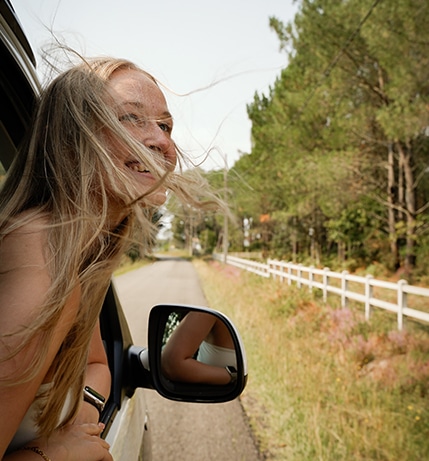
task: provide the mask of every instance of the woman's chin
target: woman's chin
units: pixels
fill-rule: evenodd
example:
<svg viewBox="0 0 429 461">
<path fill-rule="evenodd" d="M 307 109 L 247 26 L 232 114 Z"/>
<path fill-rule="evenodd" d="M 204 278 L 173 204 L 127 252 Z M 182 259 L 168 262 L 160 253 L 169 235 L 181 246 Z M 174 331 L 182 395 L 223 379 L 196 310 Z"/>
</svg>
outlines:
<svg viewBox="0 0 429 461">
<path fill-rule="evenodd" d="M 157 207 L 162 206 L 165 202 L 167 197 L 165 189 L 161 188 L 146 196 L 144 198 L 141 202 L 143 206 L 148 206 Z"/>
<path fill-rule="evenodd" d="M 134 185 L 135 189 L 136 197 L 142 197 L 141 200 L 138 200 L 142 206 L 159 206 L 165 203 L 166 199 L 166 189 L 162 185 L 158 184 L 158 180 L 155 179 L 151 174 L 145 173 L 132 172 L 135 180 Z M 151 192 L 148 195 L 148 191 L 153 191 Z"/>
</svg>

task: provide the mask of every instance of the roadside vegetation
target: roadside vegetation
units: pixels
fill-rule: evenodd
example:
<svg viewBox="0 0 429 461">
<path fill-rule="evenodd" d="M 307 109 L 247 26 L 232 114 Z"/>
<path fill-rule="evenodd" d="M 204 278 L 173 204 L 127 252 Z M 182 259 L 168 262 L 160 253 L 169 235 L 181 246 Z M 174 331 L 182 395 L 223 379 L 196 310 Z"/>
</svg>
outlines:
<svg viewBox="0 0 429 461">
<path fill-rule="evenodd" d="M 418 461 L 429 458 L 429 327 L 408 321 L 403 332 L 396 330 L 395 316 L 379 311 L 375 312 L 369 324 L 365 322 L 361 305 L 344 309 L 339 306 L 339 298 L 331 298 L 326 305 L 317 295 L 274 280 L 262 278 L 250 273 L 213 261 L 194 260 L 209 305 L 229 316 L 238 327 L 246 347 L 249 369 L 249 380 L 241 400 L 264 460 L 306 461 L 310 460 L 329 461 L 371 460 L 390 461 L 399 460 Z"/>
</svg>

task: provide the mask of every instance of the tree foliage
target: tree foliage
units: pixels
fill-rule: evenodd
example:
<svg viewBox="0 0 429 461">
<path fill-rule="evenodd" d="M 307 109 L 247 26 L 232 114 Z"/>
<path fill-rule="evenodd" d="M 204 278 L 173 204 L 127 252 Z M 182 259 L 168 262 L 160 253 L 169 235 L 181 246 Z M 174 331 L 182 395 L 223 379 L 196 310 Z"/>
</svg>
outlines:
<svg viewBox="0 0 429 461">
<path fill-rule="evenodd" d="M 221 190 L 228 191 L 226 196 L 239 224 L 232 234 L 230 248 L 234 250 L 261 249 L 272 256 L 302 260 L 309 257 L 322 264 L 337 256 L 341 262 L 369 264 L 378 260 L 394 269 L 403 266 L 408 270 L 426 270 L 426 250 L 429 246 L 428 224 L 429 185 L 429 29 L 426 23 L 429 16 L 429 2 L 424 0 L 300 0 L 298 12 L 292 22 L 286 23 L 275 17 L 269 18 L 269 25 L 278 37 L 280 50 L 287 55 L 288 65 L 280 73 L 266 94 L 256 92 L 247 109 L 252 125 L 251 133 L 252 147 L 250 153 L 243 153 L 225 177 L 223 171 L 209 172 L 209 181 Z M 216 216 L 212 227 L 219 240 L 222 232 L 223 216 Z"/>
<path fill-rule="evenodd" d="M 256 222 L 268 215 L 271 222 L 268 251 L 298 258 L 310 250 L 309 240 L 314 239 L 319 258 L 337 252 L 345 259 L 360 259 L 367 263 L 373 258 L 382 259 L 393 268 L 403 264 L 410 270 L 415 266 L 420 247 L 426 237 L 428 196 L 427 183 L 429 144 L 429 29 L 424 25 L 429 13 L 429 2 L 422 0 L 375 1 L 371 0 L 301 0 L 294 22 L 285 24 L 278 18 L 270 18 L 270 26 L 278 36 L 281 50 L 287 53 L 289 63 L 273 84 L 268 94 L 255 94 L 252 103 L 248 105 L 248 115 L 252 123 L 252 151 L 240 158 L 234 167 L 252 188 L 252 200 L 248 194 L 239 205 Z"/>
</svg>

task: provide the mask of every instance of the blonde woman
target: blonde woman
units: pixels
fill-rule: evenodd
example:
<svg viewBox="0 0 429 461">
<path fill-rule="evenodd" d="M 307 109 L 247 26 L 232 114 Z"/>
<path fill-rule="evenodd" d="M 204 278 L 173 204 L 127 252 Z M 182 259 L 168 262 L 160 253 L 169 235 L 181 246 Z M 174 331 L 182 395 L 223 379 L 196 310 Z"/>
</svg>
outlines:
<svg viewBox="0 0 429 461">
<path fill-rule="evenodd" d="M 203 206 L 194 198 L 200 195 L 201 184 L 174 172 L 178 153 L 172 138 L 173 121 L 163 94 L 153 77 L 126 60 L 103 58 L 83 62 L 58 76 L 42 94 L 38 102 L 30 137 L 9 172 L 0 195 L 0 459 L 9 460 L 95 461 L 112 459 L 106 442 L 99 437 L 102 430 L 97 409 L 83 399 L 83 387 L 88 386 L 106 398 L 109 394 L 110 376 L 100 334 L 98 319 L 102 303 L 112 272 L 129 243 L 138 241 L 150 246 L 154 233 L 151 217 L 155 208 L 164 203 L 168 189 L 193 206 Z"/>
</svg>

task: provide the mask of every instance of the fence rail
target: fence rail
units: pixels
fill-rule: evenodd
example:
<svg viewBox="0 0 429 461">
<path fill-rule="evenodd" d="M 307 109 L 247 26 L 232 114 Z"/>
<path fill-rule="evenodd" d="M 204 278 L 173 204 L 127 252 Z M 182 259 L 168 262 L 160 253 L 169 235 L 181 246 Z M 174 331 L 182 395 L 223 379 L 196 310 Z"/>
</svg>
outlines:
<svg viewBox="0 0 429 461">
<path fill-rule="evenodd" d="M 277 278 L 282 281 L 286 281 L 289 285 L 295 282 L 298 287 L 307 286 L 310 292 L 314 289 L 320 289 L 323 294 L 323 301 L 327 301 L 328 292 L 341 297 L 341 306 L 346 308 L 348 300 L 352 300 L 362 303 L 365 309 L 365 317 L 368 321 L 373 307 L 396 313 L 398 329 L 402 331 L 404 316 L 429 323 L 429 312 L 422 311 L 409 306 L 409 297 L 429 299 L 429 289 L 410 285 L 403 279 L 395 283 L 376 279 L 372 275 L 362 276 L 350 275 L 346 270 L 340 273 L 332 271 L 328 268 L 320 269 L 282 261 L 270 259 L 263 263 L 228 255 L 226 259 L 226 263 L 254 273 L 265 278 Z M 225 263 L 224 255 L 214 253 L 214 258 Z"/>
</svg>

